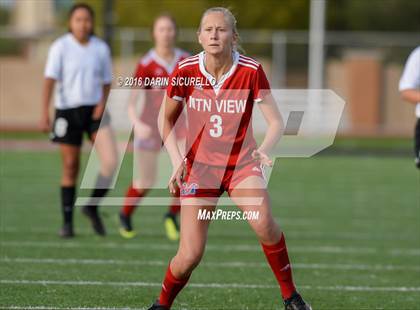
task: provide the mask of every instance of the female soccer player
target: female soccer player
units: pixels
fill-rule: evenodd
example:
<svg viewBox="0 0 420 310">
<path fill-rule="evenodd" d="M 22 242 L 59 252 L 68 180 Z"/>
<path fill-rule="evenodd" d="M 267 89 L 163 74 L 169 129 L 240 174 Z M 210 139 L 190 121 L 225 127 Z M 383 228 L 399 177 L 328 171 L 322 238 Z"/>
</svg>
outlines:
<svg viewBox="0 0 420 310">
<path fill-rule="evenodd" d="M 159 133 L 157 123 L 158 114 L 164 97 L 164 92 L 167 85 L 163 83 L 158 85 L 142 87 L 146 89 L 143 107 L 140 117 L 136 111 L 136 103 L 138 99 L 139 91 L 134 89 L 129 104 L 129 116 L 134 125 L 135 136 L 134 145 L 137 149 L 139 173 L 138 180 L 127 189 L 125 202 L 120 211 L 120 235 L 126 238 L 131 238 L 135 236 L 132 224 L 131 217 L 140 199 L 146 195 L 155 182 L 157 171 L 158 156 L 162 146 L 162 140 Z M 169 14 L 161 14 L 155 18 L 152 29 L 155 47 L 148 52 L 140 61 L 135 72 L 135 77 L 143 81 L 160 78 L 168 78 L 178 62 L 190 55 L 186 52 L 174 47 L 177 33 L 177 27 L 175 19 Z M 176 219 L 180 207 L 179 194 L 174 197 L 173 202 L 165 216 L 164 221 L 167 237 L 171 240 L 179 240 L 178 225 Z M 185 131 L 182 126 L 177 125 L 177 135 L 181 143 L 185 138 Z M 180 124 L 185 122 L 177 122 Z"/>
<path fill-rule="evenodd" d="M 108 185 L 113 175 L 116 164 L 116 149 L 109 123 L 109 116 L 104 113 L 106 100 L 109 93 L 112 79 L 112 68 L 109 48 L 104 42 L 94 35 L 93 29 L 94 21 L 94 13 L 91 7 L 85 4 L 76 4 L 69 11 L 69 32 L 56 40 L 50 48 L 45 70 L 45 76 L 41 125 L 42 130 L 46 132 L 50 131 L 49 105 L 54 87 L 56 85 L 55 100 L 55 118 L 52 128 L 51 137 L 52 141 L 59 144 L 62 159 L 61 200 L 64 222 L 60 235 L 65 238 L 74 237 L 73 222 L 73 209 L 76 191 L 75 186 L 79 170 L 80 150 L 85 131 L 94 145 L 100 158 L 101 168 L 90 203 L 83 208 L 83 212 L 90 220 L 95 232 L 100 235 L 105 235 L 105 230 L 97 209 L 97 201 L 106 194 Z"/>
<path fill-rule="evenodd" d="M 250 220 L 249 223 L 259 239 L 269 264 L 279 284 L 286 309 L 311 310 L 298 293 L 292 279 L 292 272 L 284 236 L 273 218 L 268 194 L 260 165 L 272 165 L 272 161 L 267 154 L 280 138 L 282 127 L 282 119 L 269 91 L 269 85 L 261 65 L 252 59 L 241 55 L 236 51 L 238 36 L 235 18 L 229 10 L 224 8 L 211 8 L 204 13 L 198 31 L 198 39 L 204 51 L 179 63 L 171 78 L 184 82 L 188 78 L 200 78 L 205 82 L 200 86 L 180 86 L 169 84 L 165 106 L 161 112 L 159 126 L 167 148 L 170 154 L 174 170 L 169 186 L 172 192 L 181 186 L 181 197 L 180 242 L 177 254 L 172 259 L 167 269 L 159 299 L 151 306 L 150 310 L 164 310 L 170 308 L 177 294 L 186 284 L 193 270 L 199 263 L 204 252 L 210 220 L 199 220 L 199 213 L 213 211 L 218 198 L 225 190 L 242 211 L 259 211 L 258 220 Z M 184 161 L 171 133 L 173 120 L 178 107 L 185 99 L 188 121 L 187 145 L 191 147 Z M 258 148 L 252 135 L 251 113 L 254 103 L 258 105 L 268 124 L 268 128 L 264 140 Z M 255 197 L 261 198 L 257 203 Z"/>
</svg>

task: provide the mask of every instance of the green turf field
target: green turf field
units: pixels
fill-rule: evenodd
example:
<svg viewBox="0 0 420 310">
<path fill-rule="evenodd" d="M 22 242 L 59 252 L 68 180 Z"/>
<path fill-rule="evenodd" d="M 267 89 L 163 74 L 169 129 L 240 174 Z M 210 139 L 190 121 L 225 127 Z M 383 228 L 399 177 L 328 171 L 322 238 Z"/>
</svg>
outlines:
<svg viewBox="0 0 420 310">
<path fill-rule="evenodd" d="M 270 183 L 274 212 L 286 234 L 296 282 L 302 293 L 315 309 L 420 309 L 420 175 L 409 157 L 372 157 L 320 156 L 309 159 L 285 159 L 277 161 Z M 116 217 L 117 208 L 105 208 L 108 237 L 100 239 L 92 234 L 86 220 L 77 212 L 75 220 L 77 237 L 71 241 L 62 241 L 56 236 L 61 220 L 58 204 L 59 156 L 55 153 L 1 151 L 0 216 L 0 308 L 13 309 L 31 307 L 35 309 L 100 308 L 145 309 L 159 293 L 161 281 L 169 259 L 175 253 L 176 245 L 165 239 L 162 223 L 163 207 L 145 207 L 136 211 L 134 224 L 140 232 L 134 240 L 122 240 L 117 233 Z M 282 309 L 276 282 L 267 265 L 256 239 L 245 223 L 237 221 L 218 221 L 211 224 L 207 251 L 203 261 L 192 276 L 189 286 L 181 292 L 172 309 Z M 124 164 L 114 196 L 121 195 L 130 178 L 130 157 Z"/>
</svg>

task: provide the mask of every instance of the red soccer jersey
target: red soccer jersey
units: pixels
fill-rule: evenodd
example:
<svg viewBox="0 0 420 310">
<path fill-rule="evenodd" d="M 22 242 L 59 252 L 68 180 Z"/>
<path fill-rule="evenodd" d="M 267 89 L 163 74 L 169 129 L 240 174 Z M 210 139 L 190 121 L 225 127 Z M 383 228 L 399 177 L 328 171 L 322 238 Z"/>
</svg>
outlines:
<svg viewBox="0 0 420 310">
<path fill-rule="evenodd" d="M 270 86 L 262 67 L 258 62 L 237 52 L 233 52 L 233 64 L 230 70 L 216 83 L 215 79 L 205 70 L 205 53 L 201 52 L 200 54 L 190 57 L 180 62 L 170 78 L 167 93 L 169 97 L 181 102 L 185 101 L 188 120 L 187 151 L 187 157 L 191 160 L 214 166 L 228 166 L 243 165 L 252 160 L 251 155 L 252 151 L 256 149 L 256 144 L 253 134 L 251 117 L 254 103 L 262 100 L 269 93 Z"/>
<path fill-rule="evenodd" d="M 157 78 L 167 79 L 174 70 L 178 62 L 188 57 L 188 53 L 180 49 L 175 49 L 175 56 L 172 63 L 168 63 L 160 57 L 157 54 L 153 48 L 147 54 L 142 57 L 136 68 L 134 75 L 134 77 L 142 79 L 142 88 L 147 89 L 144 108 L 140 116 L 141 121 L 151 126 L 152 126 L 153 132 L 158 135 L 157 122 L 158 115 L 164 94 L 164 89 L 168 86 L 163 83 L 155 84 L 151 82 Z"/>
</svg>

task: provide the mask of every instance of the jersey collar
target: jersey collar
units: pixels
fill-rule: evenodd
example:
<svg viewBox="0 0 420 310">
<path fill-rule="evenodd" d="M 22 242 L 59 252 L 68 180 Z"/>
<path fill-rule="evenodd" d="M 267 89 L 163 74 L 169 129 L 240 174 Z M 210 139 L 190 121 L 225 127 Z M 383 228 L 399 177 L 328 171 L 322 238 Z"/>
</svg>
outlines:
<svg viewBox="0 0 420 310">
<path fill-rule="evenodd" d="M 67 35 L 67 36 L 72 43 L 73 44 L 82 49 L 85 50 L 89 48 L 91 46 L 94 35 L 89 36 L 89 38 L 86 44 L 81 44 L 70 31 Z"/>
<path fill-rule="evenodd" d="M 216 82 L 216 80 L 210 73 L 209 74 L 205 68 L 205 53 L 203 50 L 199 55 L 199 68 L 202 74 L 205 76 L 212 86 L 216 94 L 217 95 L 219 91 L 222 87 L 225 81 L 233 74 L 236 69 L 239 59 L 239 54 L 236 50 L 232 52 L 233 63 L 230 69 L 220 78 L 218 82 Z"/>
<path fill-rule="evenodd" d="M 159 56 L 158 55 L 154 49 L 151 50 L 151 55 L 152 59 L 166 70 L 168 74 L 171 74 L 175 68 L 175 67 L 179 60 L 182 54 L 181 50 L 180 50 L 177 48 L 175 48 L 174 51 L 174 57 L 172 61 L 172 62 L 169 63 L 167 62 Z"/>
</svg>

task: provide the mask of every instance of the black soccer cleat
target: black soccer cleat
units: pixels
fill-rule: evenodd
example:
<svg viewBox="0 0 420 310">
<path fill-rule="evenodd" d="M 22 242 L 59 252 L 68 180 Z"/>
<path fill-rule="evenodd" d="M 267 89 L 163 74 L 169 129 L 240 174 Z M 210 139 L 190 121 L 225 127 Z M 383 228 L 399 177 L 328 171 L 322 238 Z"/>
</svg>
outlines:
<svg viewBox="0 0 420 310">
<path fill-rule="evenodd" d="M 285 310 L 312 310 L 311 306 L 304 301 L 300 295 L 296 292 L 288 299 L 284 300 L 284 302 Z"/>
<path fill-rule="evenodd" d="M 75 236 L 74 233 L 73 229 L 73 225 L 69 223 L 65 223 L 61 229 L 60 228 L 59 236 L 64 239 L 73 238 Z"/>
<path fill-rule="evenodd" d="M 84 206 L 82 209 L 82 213 L 90 220 L 92 227 L 95 233 L 101 236 L 105 236 L 106 235 L 105 228 L 96 208 L 92 206 Z"/>
<path fill-rule="evenodd" d="M 153 303 L 151 307 L 147 309 L 150 310 L 169 310 L 169 308 L 165 306 L 159 304 L 157 300 L 155 303 Z"/>
</svg>

